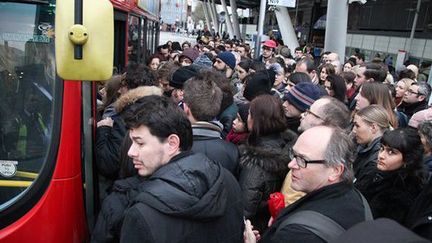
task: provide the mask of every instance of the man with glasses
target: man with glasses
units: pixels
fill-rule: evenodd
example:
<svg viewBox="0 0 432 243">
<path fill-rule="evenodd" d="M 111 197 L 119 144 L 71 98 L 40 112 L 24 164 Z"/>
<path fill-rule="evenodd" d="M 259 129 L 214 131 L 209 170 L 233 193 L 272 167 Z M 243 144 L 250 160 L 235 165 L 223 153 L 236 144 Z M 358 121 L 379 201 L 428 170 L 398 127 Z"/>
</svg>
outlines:
<svg viewBox="0 0 432 243">
<path fill-rule="evenodd" d="M 410 119 L 414 113 L 428 108 L 428 103 L 429 97 L 431 93 L 431 88 L 429 84 L 425 82 L 419 82 L 417 83 L 413 83 L 405 93 L 402 103 L 398 108 L 398 111 L 402 112 L 407 115 L 408 119 Z"/>
<path fill-rule="evenodd" d="M 304 197 L 282 210 L 276 220 L 261 238 L 260 242 L 326 242 L 318 236 L 321 230 L 311 231 L 310 222 L 325 218 L 325 222 L 332 222 L 345 230 L 360 222 L 364 221 L 366 216 L 361 195 L 356 192 L 352 183 L 353 177 L 351 166 L 354 148 L 351 140 L 345 132 L 337 128 L 318 126 L 309 129 L 300 135 L 292 149 L 293 159 L 287 164 L 292 172 L 292 188 L 305 193 Z M 250 227 L 250 222 L 246 222 L 245 239 L 249 242 L 254 242 L 254 235 Z M 294 220 L 301 212 L 307 221 L 304 225 L 298 219 Z M 314 216 L 305 217 L 305 212 Z M 328 227 L 325 223 L 323 228 Z"/>
<path fill-rule="evenodd" d="M 327 125 L 342 128 L 340 129 L 345 129 L 349 126 L 350 122 L 350 113 L 346 105 L 340 101 L 335 98 L 327 96 L 317 100 L 311 105 L 309 109 L 305 111 L 302 115 L 301 122 L 299 128 L 299 132 L 303 132 L 310 128 L 320 125 Z"/>
</svg>

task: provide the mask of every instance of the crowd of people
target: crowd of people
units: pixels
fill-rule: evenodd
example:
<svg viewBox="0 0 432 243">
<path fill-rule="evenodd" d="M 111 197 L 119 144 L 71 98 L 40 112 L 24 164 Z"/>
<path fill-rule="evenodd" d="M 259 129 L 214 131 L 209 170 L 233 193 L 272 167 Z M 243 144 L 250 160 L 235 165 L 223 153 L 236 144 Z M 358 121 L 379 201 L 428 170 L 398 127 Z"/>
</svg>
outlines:
<svg viewBox="0 0 432 243">
<path fill-rule="evenodd" d="M 319 57 L 313 56 L 310 45 L 295 49 L 292 57 L 290 48 L 271 39 L 261 43 L 262 55 L 253 60 L 249 45 L 233 40 L 218 41 L 204 36 L 195 45 L 170 41 L 158 47 L 158 51 L 148 58 L 146 65 L 130 63 L 125 74 L 116 75 L 101 86 L 101 99 L 97 126 L 96 161 L 102 189 L 100 197 L 104 199 L 92 237 L 93 242 L 366 242 L 429 242 L 432 238 L 432 109 L 428 105 L 431 89 L 424 71 L 412 64 L 396 72 L 379 58 L 367 62 L 360 51 L 343 61 L 335 52 L 325 52 Z"/>
</svg>

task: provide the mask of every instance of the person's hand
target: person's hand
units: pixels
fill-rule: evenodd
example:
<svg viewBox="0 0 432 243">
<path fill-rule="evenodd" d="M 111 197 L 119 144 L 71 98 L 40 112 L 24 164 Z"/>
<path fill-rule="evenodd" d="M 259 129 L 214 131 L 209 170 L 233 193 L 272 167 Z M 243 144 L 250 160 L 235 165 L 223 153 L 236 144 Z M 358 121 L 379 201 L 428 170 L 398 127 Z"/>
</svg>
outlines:
<svg viewBox="0 0 432 243">
<path fill-rule="evenodd" d="M 257 230 L 253 230 L 253 227 L 250 221 L 251 220 L 245 220 L 245 224 L 244 237 L 244 243 L 255 243 L 260 240 L 261 237 L 259 231 Z"/>
<path fill-rule="evenodd" d="M 114 121 L 109 117 L 106 118 L 101 120 L 97 123 L 97 127 L 104 126 L 113 127 L 113 123 Z"/>
<path fill-rule="evenodd" d="M 271 216 L 268 222 L 268 227 L 270 227 L 274 222 L 274 218 L 272 217 Z"/>
</svg>

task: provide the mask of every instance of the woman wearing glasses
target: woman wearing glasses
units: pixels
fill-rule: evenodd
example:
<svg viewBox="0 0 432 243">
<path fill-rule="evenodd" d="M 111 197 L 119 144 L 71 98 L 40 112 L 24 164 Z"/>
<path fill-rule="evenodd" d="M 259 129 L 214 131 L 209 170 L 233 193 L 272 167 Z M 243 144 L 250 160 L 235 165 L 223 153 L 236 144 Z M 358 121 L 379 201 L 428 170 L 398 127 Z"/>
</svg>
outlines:
<svg viewBox="0 0 432 243">
<path fill-rule="evenodd" d="M 390 218 L 402 224 L 409 209 L 417 196 L 426 182 L 427 174 L 422 162 L 423 150 L 421 140 L 416 130 L 411 128 L 400 128 L 392 131 L 386 131 L 382 137 L 376 165 L 377 172 L 367 177 L 362 185 L 356 185 L 369 202 L 374 218 L 379 218 L 383 217 Z"/>
<path fill-rule="evenodd" d="M 376 105 L 370 105 L 357 112 L 354 118 L 354 125 L 352 131 L 352 135 L 354 136 L 355 140 L 358 145 L 357 150 L 357 157 L 353 164 L 353 168 L 355 177 L 355 184 L 362 184 L 367 176 L 374 173 L 376 170 L 376 163 L 380 146 L 380 139 L 385 131 L 390 128 L 390 122 L 386 111 L 382 106 Z"/>
<path fill-rule="evenodd" d="M 253 99 L 250 105 L 249 114 L 247 124 L 250 134 L 246 145 L 240 146 L 241 157 L 240 162 L 241 169 L 239 179 L 239 183 L 242 190 L 242 194 L 244 206 L 244 216 L 252 221 L 256 229 L 263 233 L 267 227 L 267 223 L 270 218 L 267 201 L 271 193 L 280 191 L 284 179 L 288 171 L 287 162 L 291 160 L 289 151 L 296 139 L 296 135 L 288 129 L 286 132 L 286 122 L 283 108 L 280 99 L 271 95 L 260 95 Z"/>
</svg>

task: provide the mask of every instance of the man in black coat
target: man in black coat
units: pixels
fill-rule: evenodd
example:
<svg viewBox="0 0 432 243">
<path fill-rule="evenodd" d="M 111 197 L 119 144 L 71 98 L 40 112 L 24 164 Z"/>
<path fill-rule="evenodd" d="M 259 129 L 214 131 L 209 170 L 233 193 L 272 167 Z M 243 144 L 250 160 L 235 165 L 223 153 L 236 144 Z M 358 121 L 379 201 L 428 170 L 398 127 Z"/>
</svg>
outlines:
<svg viewBox="0 0 432 243">
<path fill-rule="evenodd" d="M 202 153 L 212 160 L 220 163 L 225 168 L 230 171 L 233 175 L 238 176 L 239 153 L 237 147 L 233 144 L 222 139 L 222 135 L 223 125 L 215 119 L 219 113 L 222 101 L 223 95 L 222 91 L 212 79 L 215 75 L 210 74 L 211 71 L 205 71 L 190 79 L 184 84 L 184 110 L 189 120 L 192 124 L 193 138 L 193 143 L 192 152 Z"/>
<path fill-rule="evenodd" d="M 346 230 L 356 224 L 365 220 L 365 212 L 362 200 L 360 194 L 356 192 L 352 184 L 353 174 L 351 169 L 352 157 L 352 144 L 347 134 L 337 128 L 333 128 L 322 126 L 318 126 L 309 129 L 302 133 L 293 147 L 293 158 L 288 165 L 292 172 L 292 182 L 291 187 L 295 190 L 306 193 L 306 195 L 297 201 L 281 211 L 275 221 L 262 237 L 260 242 L 327 242 L 319 236 L 308 229 L 303 225 L 297 222 L 287 224 L 287 220 L 291 220 L 294 214 L 308 210 L 326 216 L 335 222 L 342 228 Z M 248 242 L 254 242 L 254 237 L 248 221 L 245 233 Z M 308 221 L 316 221 L 314 217 Z"/>
<path fill-rule="evenodd" d="M 242 205 L 239 186 L 233 175 L 223 168 L 220 164 L 209 159 L 204 154 L 195 154 L 190 151 L 192 144 L 192 131 L 190 122 L 182 111 L 166 97 L 154 96 L 146 96 L 131 106 L 124 118 L 126 124 L 129 128 L 132 144 L 128 152 L 139 175 L 148 178 L 138 185 L 138 194 L 125 214 L 119 242 L 238 242 L 242 241 L 243 226 Z"/>
</svg>

